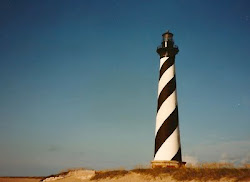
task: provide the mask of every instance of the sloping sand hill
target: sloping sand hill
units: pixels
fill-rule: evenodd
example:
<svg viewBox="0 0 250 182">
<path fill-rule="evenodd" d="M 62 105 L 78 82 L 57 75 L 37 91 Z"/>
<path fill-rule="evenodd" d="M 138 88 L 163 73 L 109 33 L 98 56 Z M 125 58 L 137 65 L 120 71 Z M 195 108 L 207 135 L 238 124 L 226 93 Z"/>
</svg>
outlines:
<svg viewBox="0 0 250 182">
<path fill-rule="evenodd" d="M 219 181 L 222 182 L 250 181 L 250 169 L 246 168 L 190 168 L 176 169 L 172 169 L 166 168 L 168 169 L 136 169 L 128 171 L 126 170 L 101 171 L 79 170 L 71 171 L 50 177 L 42 181 L 49 182 L 53 181 L 58 182 L 161 182 L 165 181 L 172 182 L 186 181 L 198 182 L 202 181 L 217 182 Z"/>
<path fill-rule="evenodd" d="M 46 182 L 181 182 L 221 182 L 250 182 L 250 170 L 249 165 L 241 168 L 237 168 L 230 166 L 223 166 L 216 164 L 211 164 L 203 166 L 196 167 L 174 168 L 159 168 L 155 169 L 147 168 L 142 168 L 130 170 L 116 170 L 96 171 L 92 170 L 80 169 L 68 170 L 57 174 L 42 178 L 37 177 L 37 178 L 32 177 L 22 178 L 17 177 L 13 178 L 8 177 L 2 178 L 0 176 L 0 182 L 37 182 L 41 181 Z"/>
</svg>

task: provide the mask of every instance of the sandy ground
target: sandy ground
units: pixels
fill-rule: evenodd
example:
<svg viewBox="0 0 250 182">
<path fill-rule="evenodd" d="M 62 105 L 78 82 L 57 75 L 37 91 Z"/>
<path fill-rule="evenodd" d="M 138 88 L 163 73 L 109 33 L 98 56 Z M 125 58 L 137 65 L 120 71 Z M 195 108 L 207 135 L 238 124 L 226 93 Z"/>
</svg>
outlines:
<svg viewBox="0 0 250 182">
<path fill-rule="evenodd" d="M 100 178 L 95 178 L 98 180 L 91 180 L 91 178 L 96 176 L 96 172 L 91 170 L 73 170 L 75 171 L 71 171 L 66 174 L 60 174 L 56 176 L 48 177 L 43 181 L 46 182 L 178 182 L 177 180 L 172 178 L 173 177 L 168 175 L 170 174 L 160 174 L 160 175 L 156 177 L 152 177 L 152 176 L 134 172 L 135 171 L 129 171 L 128 173 L 121 175 L 110 177 L 113 175 L 109 173 L 109 176 L 107 176 Z M 38 182 L 42 179 L 36 178 L 6 178 L 0 177 L 0 182 Z M 238 180 L 234 177 L 226 178 L 225 177 L 218 180 L 208 180 L 205 182 L 235 182 Z M 244 180 L 239 180 L 242 182 L 250 182 L 250 175 L 246 175 Z M 185 182 L 200 182 L 205 180 L 197 180 L 197 177 L 196 180 L 182 181 Z"/>
<path fill-rule="evenodd" d="M 158 178 L 156 179 L 145 176 L 144 176 L 137 174 L 129 174 L 122 177 L 116 178 L 111 178 L 113 179 L 108 178 L 99 180 L 79 179 L 77 177 L 73 176 L 69 176 L 65 178 L 59 180 L 55 180 L 55 182 L 178 182 L 170 177 Z M 0 182 L 39 182 L 40 180 L 41 179 L 23 178 L 4 178 L 0 177 Z M 219 181 L 206 181 L 209 182 L 233 182 L 236 180 L 232 179 L 222 179 Z M 188 182 L 199 182 L 201 181 L 193 180 L 191 181 Z M 241 181 L 244 182 L 249 182 L 250 180 L 250 179 L 248 180 Z"/>
<path fill-rule="evenodd" d="M 82 179 L 77 178 L 77 176 L 69 176 L 62 179 L 57 180 L 54 182 L 164 182 L 177 182 L 169 177 L 164 177 L 164 179 L 156 179 L 140 175 L 141 174 L 129 174 L 122 177 L 114 178 L 107 178 L 98 180 Z"/>
<path fill-rule="evenodd" d="M 13 177 L 15 178 L 7 177 L 0 177 L 0 182 L 38 182 L 41 180 L 37 178 L 19 178 Z"/>
<path fill-rule="evenodd" d="M 61 179 L 53 180 L 54 179 L 46 181 L 47 182 L 93 182 L 179 182 L 171 177 L 172 176 L 166 175 L 162 175 L 158 177 L 155 178 L 151 176 L 140 174 L 133 172 L 131 172 L 123 176 L 116 177 L 110 178 L 106 178 L 95 180 L 90 180 L 92 174 L 92 176 L 95 174 L 86 173 L 83 171 L 75 171 L 72 173 L 70 173 L 65 176 Z M 238 181 L 234 178 L 229 178 L 231 179 L 226 178 L 222 178 L 219 180 L 207 180 L 207 182 L 233 182 Z M 187 182 L 200 182 L 201 180 L 190 180 L 188 181 L 184 181 Z M 241 180 L 241 182 L 250 182 L 250 179 L 245 179 L 247 180 Z M 82 177 L 86 176 L 85 177 L 85 178 Z M 87 176 L 88 174 L 88 178 Z"/>
<path fill-rule="evenodd" d="M 90 179 L 81 180 L 75 177 L 71 176 L 58 180 L 54 181 L 57 182 L 179 182 L 175 180 L 168 176 L 166 176 L 159 178 L 154 178 L 137 174 L 129 174 L 122 177 L 114 178 L 109 178 L 97 180 L 88 180 Z M 209 180 L 206 182 L 235 182 L 235 180 L 233 179 L 224 179 L 226 178 L 219 180 Z M 190 181 L 185 181 L 188 182 L 202 182 L 199 180 L 192 180 Z M 245 180 L 247 181 L 246 182 L 249 182 L 249 180 Z M 245 181 L 241 181 L 241 182 L 245 182 Z"/>
<path fill-rule="evenodd" d="M 115 178 L 109 179 L 109 178 L 98 180 L 80 180 L 72 177 L 66 178 L 60 180 L 54 181 L 57 182 L 178 182 L 170 177 L 158 178 L 157 179 L 153 178 L 139 177 L 137 175 L 131 174 L 129 175 L 125 175 L 127 176 L 119 178 Z M 205 182 L 236 182 L 236 180 L 234 179 L 222 179 L 220 180 L 209 180 Z M 201 180 L 192 180 L 190 181 L 181 181 L 184 182 L 201 182 Z M 243 180 L 240 182 L 250 182 L 250 180 Z M 202 182 L 204 182 L 203 180 Z"/>
</svg>

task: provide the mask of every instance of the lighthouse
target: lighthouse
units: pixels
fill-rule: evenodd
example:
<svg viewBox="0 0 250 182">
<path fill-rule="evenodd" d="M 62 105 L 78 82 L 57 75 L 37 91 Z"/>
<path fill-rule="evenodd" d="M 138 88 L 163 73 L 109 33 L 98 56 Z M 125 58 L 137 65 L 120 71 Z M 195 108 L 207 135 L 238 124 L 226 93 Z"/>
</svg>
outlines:
<svg viewBox="0 0 250 182">
<path fill-rule="evenodd" d="M 158 99 L 156 120 L 155 137 L 155 141 L 154 160 L 151 162 L 152 168 L 161 167 L 180 167 L 186 164 L 182 160 L 180 138 L 180 134 L 178 114 L 177 94 L 176 85 L 175 62 L 175 56 L 179 51 L 178 47 L 174 44 L 173 33 L 168 31 L 162 34 L 162 41 L 161 45 L 157 47 L 157 52 L 160 57 L 159 77 L 158 88 Z"/>
</svg>

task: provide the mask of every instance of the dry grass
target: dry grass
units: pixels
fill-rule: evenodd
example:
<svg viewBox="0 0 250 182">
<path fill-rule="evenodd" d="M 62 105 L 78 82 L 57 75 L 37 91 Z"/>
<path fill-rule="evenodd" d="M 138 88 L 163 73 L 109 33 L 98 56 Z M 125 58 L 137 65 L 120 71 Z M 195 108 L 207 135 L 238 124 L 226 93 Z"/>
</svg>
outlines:
<svg viewBox="0 0 250 182">
<path fill-rule="evenodd" d="M 129 173 L 129 171 L 125 170 L 114 170 L 112 171 L 97 171 L 95 175 L 95 176 L 92 177 L 91 180 L 96 180 L 108 178 L 117 178 L 122 177 Z"/>
<path fill-rule="evenodd" d="M 129 173 L 136 173 L 144 176 L 148 176 L 152 178 L 159 178 L 164 179 L 164 177 L 170 176 L 174 179 L 178 181 L 189 181 L 193 180 L 202 181 L 206 181 L 213 180 L 218 181 L 223 178 L 229 179 L 233 179 L 233 181 L 240 181 L 244 180 L 246 181 L 250 180 L 250 169 L 246 167 L 242 168 L 235 168 L 232 164 L 224 163 L 204 163 L 195 167 L 173 168 L 158 168 L 154 169 L 148 168 L 141 168 L 141 167 L 129 171 L 125 170 L 102 171 L 96 172 L 95 176 L 90 179 L 93 180 L 98 180 L 108 178 L 117 178 L 122 177 Z"/>
<path fill-rule="evenodd" d="M 63 170 L 56 174 L 53 174 L 49 176 L 43 177 L 40 179 L 43 180 L 47 178 L 54 177 L 64 176 L 63 177 L 65 176 L 70 172 L 78 170 L 85 170 L 85 168 L 68 168 L 70 169 Z"/>
<path fill-rule="evenodd" d="M 248 169 L 225 168 L 182 168 L 178 169 L 172 168 L 160 168 L 156 169 L 137 169 L 131 170 L 134 172 L 139 174 L 151 176 L 155 178 L 159 177 L 161 178 L 167 175 L 172 177 L 174 179 L 179 181 L 188 180 L 198 180 L 202 181 L 215 180 L 219 180 L 222 178 L 230 178 L 228 179 L 234 178 L 236 182 L 237 181 L 244 180 L 249 178 L 250 180 L 250 170 Z"/>
</svg>

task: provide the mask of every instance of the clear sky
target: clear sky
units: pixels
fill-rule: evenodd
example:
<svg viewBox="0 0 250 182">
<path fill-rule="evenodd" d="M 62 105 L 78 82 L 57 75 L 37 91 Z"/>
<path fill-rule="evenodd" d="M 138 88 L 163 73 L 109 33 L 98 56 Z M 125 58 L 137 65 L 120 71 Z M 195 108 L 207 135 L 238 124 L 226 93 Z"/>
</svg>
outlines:
<svg viewBox="0 0 250 182">
<path fill-rule="evenodd" d="M 153 158 L 159 60 L 156 50 L 161 41 L 161 34 L 168 29 L 174 33 L 175 42 L 179 47 L 180 51 L 176 58 L 176 68 L 181 138 L 183 156 L 185 161 L 225 161 L 238 163 L 250 162 L 250 10 L 249 0 L 216 0 L 202 1 L 198 0 L 146 1 L 140 0 L 78 1 L 56 0 L 26 1 L 0 0 L 0 175 L 48 175 L 72 167 L 84 167 L 98 169 L 121 167 L 130 168 L 140 164 L 147 165 Z"/>
</svg>

